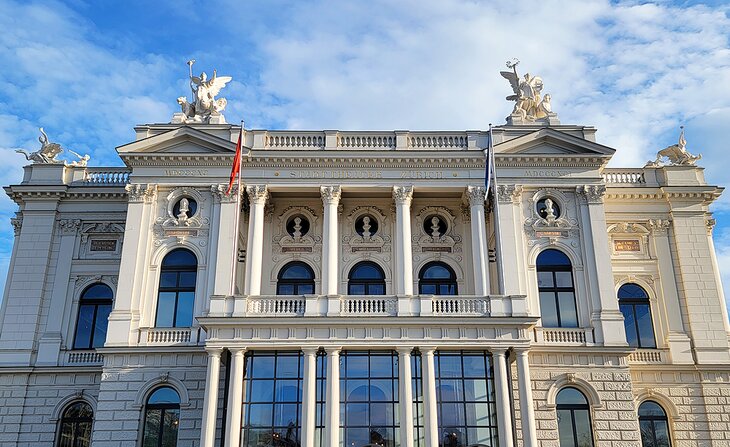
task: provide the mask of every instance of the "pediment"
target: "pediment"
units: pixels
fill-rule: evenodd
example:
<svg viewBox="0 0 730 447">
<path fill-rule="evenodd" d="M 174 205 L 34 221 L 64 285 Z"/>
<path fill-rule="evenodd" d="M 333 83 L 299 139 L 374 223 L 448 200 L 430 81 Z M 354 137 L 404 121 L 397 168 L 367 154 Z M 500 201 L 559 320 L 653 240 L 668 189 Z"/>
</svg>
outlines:
<svg viewBox="0 0 730 447">
<path fill-rule="evenodd" d="M 236 143 L 230 141 L 187 126 L 181 127 L 156 135 L 117 147 L 117 152 L 122 156 L 127 155 L 160 154 L 211 155 L 217 154 L 222 155 L 235 153 Z"/>
<path fill-rule="evenodd" d="M 499 154 L 534 156 L 578 156 L 607 157 L 613 156 L 615 149 L 581 138 L 551 129 L 545 128 L 495 145 L 495 151 Z"/>
</svg>

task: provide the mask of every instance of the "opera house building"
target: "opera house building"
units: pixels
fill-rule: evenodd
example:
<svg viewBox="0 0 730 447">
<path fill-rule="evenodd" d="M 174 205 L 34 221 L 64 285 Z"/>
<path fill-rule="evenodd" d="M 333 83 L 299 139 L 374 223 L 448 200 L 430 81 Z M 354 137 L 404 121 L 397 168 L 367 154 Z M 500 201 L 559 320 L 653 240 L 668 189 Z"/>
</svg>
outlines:
<svg viewBox="0 0 730 447">
<path fill-rule="evenodd" d="M 60 146 L 44 135 L 41 148 L 29 154 L 22 182 L 4 188 L 19 209 L 12 221 L 15 239 L 0 315 L 0 446 L 119 447 L 220 446 L 273 447 L 675 447 L 730 446 L 730 329 L 713 241 L 711 206 L 723 189 L 708 183 L 683 139 L 643 168 L 607 168 L 616 149 L 597 143 L 595 127 L 560 123 L 547 102 L 516 93 L 515 108 L 505 124 L 474 131 L 425 131 L 259 130 L 228 124 L 220 113 L 226 102 L 206 102 L 201 93 L 217 81 L 196 78 L 198 93 L 169 123 L 138 125 L 135 140 L 115 148 L 124 167 L 89 167 L 89 156 L 63 162 Z M 240 175 L 228 189 L 240 134 Z"/>
</svg>

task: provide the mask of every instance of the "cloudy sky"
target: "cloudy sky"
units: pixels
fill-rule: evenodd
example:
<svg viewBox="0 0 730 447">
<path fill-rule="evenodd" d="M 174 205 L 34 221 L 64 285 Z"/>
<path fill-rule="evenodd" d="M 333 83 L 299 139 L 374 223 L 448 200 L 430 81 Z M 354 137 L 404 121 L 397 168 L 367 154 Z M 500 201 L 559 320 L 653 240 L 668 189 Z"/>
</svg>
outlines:
<svg viewBox="0 0 730 447">
<path fill-rule="evenodd" d="M 229 104 L 226 114 L 231 123 L 244 117 L 248 128 L 338 129 L 485 129 L 489 123 L 502 123 L 512 107 L 504 99 L 509 87 L 498 74 L 507 59 L 519 57 L 522 68 L 542 76 L 562 122 L 597 126 L 599 142 L 618 149 L 611 166 L 641 166 L 660 149 L 677 141 L 678 125 L 685 124 L 689 150 L 702 153 L 708 181 L 720 185 L 730 184 L 730 169 L 723 167 L 730 151 L 730 9 L 726 2 L 509 1 L 397 0 L 283 2 L 279 1 L 101 1 L 37 2 L 0 0 L 0 66 L 4 67 L 0 88 L 0 157 L 8 163 L 0 172 L 2 185 L 20 182 L 24 160 L 14 149 L 37 149 L 37 128 L 42 125 L 53 140 L 78 152 L 92 154 L 92 165 L 120 165 L 114 147 L 132 140 L 134 124 L 168 121 L 177 107 L 174 99 L 188 92 L 186 60 L 197 59 L 196 70 L 217 68 L 219 74 L 235 77 L 224 92 Z M 725 284 L 730 287 L 730 192 L 713 207 L 718 221 L 715 234 Z M 17 208 L 4 194 L 0 201 L 0 287 L 4 282 L 13 243 L 9 219 Z"/>
</svg>

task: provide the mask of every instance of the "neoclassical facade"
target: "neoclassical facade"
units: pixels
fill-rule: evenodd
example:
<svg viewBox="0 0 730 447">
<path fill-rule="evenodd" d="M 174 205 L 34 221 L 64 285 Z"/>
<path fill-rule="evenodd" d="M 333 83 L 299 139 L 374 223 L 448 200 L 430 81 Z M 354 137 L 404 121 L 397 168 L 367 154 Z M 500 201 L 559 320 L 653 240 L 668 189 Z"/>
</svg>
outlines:
<svg viewBox="0 0 730 447">
<path fill-rule="evenodd" d="M 493 128 L 496 180 L 494 191 L 484 189 L 488 131 L 383 132 L 243 130 L 242 186 L 226 192 L 240 126 L 219 123 L 156 124 L 136 126 L 136 140 L 117 148 L 123 169 L 39 163 L 26 166 L 23 182 L 4 188 L 19 208 L 13 223 L 15 239 L 0 319 L 0 444 L 78 446 L 412 447 L 730 446 L 730 330 L 712 237 L 714 221 L 708 208 L 723 190 L 705 182 L 702 168 L 687 163 L 627 169 L 606 168 L 615 150 L 595 142 L 596 128 L 547 122 L 513 122 Z"/>
</svg>

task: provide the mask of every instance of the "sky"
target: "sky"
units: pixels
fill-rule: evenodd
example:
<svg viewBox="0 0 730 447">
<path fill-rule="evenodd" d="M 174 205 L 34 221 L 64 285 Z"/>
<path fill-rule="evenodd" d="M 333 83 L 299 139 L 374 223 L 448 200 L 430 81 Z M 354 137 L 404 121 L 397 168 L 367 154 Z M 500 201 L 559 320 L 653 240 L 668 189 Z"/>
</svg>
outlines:
<svg viewBox="0 0 730 447">
<path fill-rule="evenodd" d="M 38 127 L 43 126 L 53 142 L 80 153 L 90 153 L 92 166 L 122 165 L 114 148 L 134 139 L 134 124 L 168 121 L 178 108 L 175 99 L 188 93 L 188 60 L 196 59 L 195 70 L 234 76 L 222 94 L 229 100 L 226 115 L 231 123 L 245 118 L 246 128 L 386 130 L 442 130 L 486 129 L 489 123 L 501 124 L 511 110 L 509 85 L 498 74 L 508 59 L 520 58 L 520 70 L 540 75 L 563 124 L 596 125 L 598 142 L 617 149 L 610 167 L 641 167 L 661 149 L 676 142 L 680 125 L 685 125 L 689 151 L 702 153 L 707 181 L 721 186 L 730 184 L 730 169 L 725 168 L 730 135 L 730 5 L 726 2 L 549 1 L 379 0 L 357 1 L 114 1 L 0 1 L 0 68 L 0 157 L 8 163 L 0 172 L 1 185 L 20 183 L 25 160 L 15 149 L 37 150 Z M 712 206 L 717 222 L 714 236 L 724 283 L 730 293 L 730 192 Z M 4 283 L 14 237 L 9 221 L 18 208 L 3 194 L 0 198 L 0 288 Z"/>
</svg>

